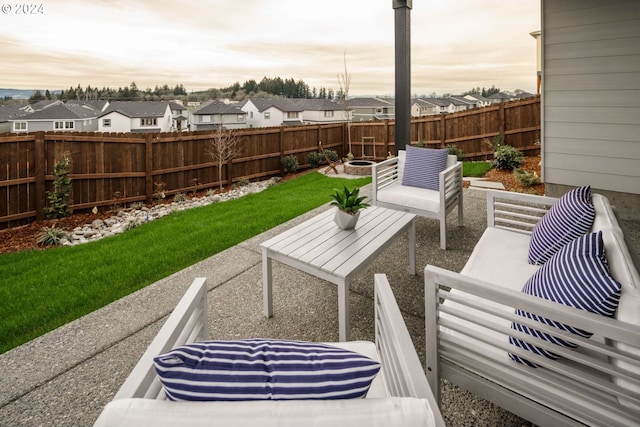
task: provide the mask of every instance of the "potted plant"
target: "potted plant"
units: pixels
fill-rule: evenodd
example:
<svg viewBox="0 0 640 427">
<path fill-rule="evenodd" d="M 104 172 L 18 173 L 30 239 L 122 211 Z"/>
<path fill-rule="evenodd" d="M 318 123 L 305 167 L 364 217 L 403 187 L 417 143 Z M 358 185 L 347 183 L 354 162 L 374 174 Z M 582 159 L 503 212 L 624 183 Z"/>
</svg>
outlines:
<svg viewBox="0 0 640 427">
<path fill-rule="evenodd" d="M 359 196 L 359 188 L 355 188 L 351 190 L 344 186 L 343 190 L 335 190 L 335 193 L 330 195 L 333 200 L 330 205 L 337 207 L 334 220 L 339 227 L 343 229 L 351 229 L 355 227 L 361 210 L 369 206 L 370 205 L 363 201 L 367 198 Z"/>
</svg>

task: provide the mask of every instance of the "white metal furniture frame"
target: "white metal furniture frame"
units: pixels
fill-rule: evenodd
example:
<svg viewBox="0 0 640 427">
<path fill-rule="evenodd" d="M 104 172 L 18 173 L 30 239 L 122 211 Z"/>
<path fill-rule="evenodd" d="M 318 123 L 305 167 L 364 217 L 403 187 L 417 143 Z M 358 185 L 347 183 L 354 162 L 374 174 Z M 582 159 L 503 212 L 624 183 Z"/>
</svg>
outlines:
<svg viewBox="0 0 640 427">
<path fill-rule="evenodd" d="M 463 198 L 462 175 L 462 162 L 457 161 L 457 157 L 449 154 L 446 169 L 439 173 L 439 191 L 402 185 L 406 151 L 400 150 L 397 157 L 372 165 L 372 204 L 378 206 L 409 212 L 420 216 L 440 220 L 440 247 L 445 251 L 447 247 L 446 238 L 446 217 L 457 205 L 458 211 L 458 226 L 463 226 Z"/>
<path fill-rule="evenodd" d="M 383 251 L 390 241 L 402 233 L 408 231 L 409 270 L 412 275 L 416 275 L 415 248 L 415 233 L 414 214 L 377 207 L 370 207 L 362 210 L 356 228 L 351 230 L 342 230 L 333 222 L 334 210 L 330 209 L 262 243 L 263 293 L 264 315 L 270 318 L 273 314 L 273 298 L 272 259 L 338 285 L 339 336 L 340 342 L 349 340 L 350 321 L 349 308 L 349 282 L 374 259 L 379 253 Z"/>
<path fill-rule="evenodd" d="M 522 293 L 520 289 L 531 273 L 526 257 L 531 232 L 535 224 L 557 199 L 509 192 L 487 191 L 487 228 L 460 274 L 430 265 L 424 269 L 427 377 L 437 398 L 442 377 L 540 426 L 623 426 L 640 425 L 640 328 L 637 307 L 640 302 L 640 278 L 608 199 L 593 193 L 596 217 L 592 231 L 602 231 L 610 272 L 622 285 L 622 294 L 616 318 L 609 318 Z M 514 314 L 517 308 L 593 333 L 593 338 L 587 339 Z M 517 322 L 578 344 L 578 349 L 564 348 L 511 329 L 511 322 Z M 513 336 L 563 356 L 555 361 L 509 345 L 508 336 Z M 541 366 L 533 368 L 511 361 L 508 353 L 514 353 Z"/>
<path fill-rule="evenodd" d="M 113 399 L 107 406 L 95 426 L 108 426 L 139 425 L 142 417 L 145 425 L 153 425 L 163 420 L 163 413 L 169 407 L 161 404 L 166 398 L 154 367 L 153 358 L 183 344 L 208 339 L 207 298 L 208 289 L 205 278 L 196 278 L 140 359 Z M 372 399 L 382 405 L 389 399 L 422 399 L 431 410 L 422 425 L 444 427 L 444 422 L 406 326 L 386 276 L 381 273 L 374 276 L 375 302 L 375 350 L 382 367 L 379 374 L 387 398 L 367 395 L 367 400 Z M 198 408 L 205 408 L 212 413 L 211 422 L 215 422 L 216 405 L 221 403 L 222 411 L 229 413 L 230 409 L 224 402 L 171 402 L 172 405 L 190 404 L 195 417 Z M 263 421 L 268 422 L 267 418 L 272 417 L 271 424 L 281 425 L 284 421 L 277 416 L 286 416 L 286 411 L 275 410 L 262 412 Z M 247 409 L 254 403 L 262 405 L 266 402 L 237 402 Z M 183 425 L 192 425 L 187 409 Z M 127 412 L 133 407 L 136 419 L 127 418 Z M 363 399 L 352 399 L 353 404 L 359 405 Z M 343 404 L 349 405 L 349 400 L 343 400 Z M 314 401 L 305 401 L 308 406 Z M 274 409 L 279 404 L 273 401 Z M 239 420 L 241 425 L 243 419 L 241 415 Z"/>
</svg>

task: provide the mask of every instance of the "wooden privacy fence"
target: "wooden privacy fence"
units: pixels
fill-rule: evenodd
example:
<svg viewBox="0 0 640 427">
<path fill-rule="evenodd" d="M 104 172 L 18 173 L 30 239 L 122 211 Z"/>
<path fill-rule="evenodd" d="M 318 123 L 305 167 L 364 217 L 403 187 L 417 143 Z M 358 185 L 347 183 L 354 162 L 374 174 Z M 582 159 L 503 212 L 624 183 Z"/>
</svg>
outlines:
<svg viewBox="0 0 640 427">
<path fill-rule="evenodd" d="M 103 209 L 135 202 L 151 203 L 161 190 L 167 195 L 193 192 L 227 186 L 242 180 L 258 180 L 283 175 L 281 157 L 292 155 L 297 158 L 301 169 L 308 168 L 307 153 L 318 151 L 318 142 L 322 141 L 324 148 L 334 150 L 342 158 L 351 150 L 355 158 L 385 159 L 389 152 L 395 152 L 395 122 L 381 121 L 266 128 L 239 129 L 234 131 L 240 139 L 239 151 L 231 160 L 223 162 L 221 181 L 217 164 L 210 155 L 212 131 L 182 133 L 136 134 L 41 132 L 0 136 L 0 229 L 9 228 L 44 218 L 48 192 L 53 190 L 53 165 L 67 154 L 72 159 L 72 193 L 71 208 L 77 212 L 89 211 L 95 207 Z M 422 141 L 431 147 L 445 147 L 452 143 L 465 153 L 468 160 L 484 159 L 493 154 L 483 141 L 497 135 L 504 135 L 505 142 L 528 154 L 539 154 L 540 114 L 539 97 L 460 113 L 413 118 L 411 134 L 413 142 Z"/>
</svg>

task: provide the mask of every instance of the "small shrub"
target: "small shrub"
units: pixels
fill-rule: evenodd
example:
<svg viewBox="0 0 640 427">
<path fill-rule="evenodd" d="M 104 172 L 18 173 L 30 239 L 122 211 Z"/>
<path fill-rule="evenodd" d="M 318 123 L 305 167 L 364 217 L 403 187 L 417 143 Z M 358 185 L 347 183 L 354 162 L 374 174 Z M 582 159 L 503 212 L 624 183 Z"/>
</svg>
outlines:
<svg viewBox="0 0 640 427">
<path fill-rule="evenodd" d="M 354 158 L 353 154 L 350 151 L 343 160 L 346 163 L 352 161 Z"/>
<path fill-rule="evenodd" d="M 524 186 L 527 187 L 539 184 L 541 182 L 539 177 L 535 171 L 524 170 L 517 167 L 513 172 L 518 181 Z"/>
<path fill-rule="evenodd" d="M 237 184 L 242 187 L 247 186 L 251 183 L 250 182 L 248 179 L 243 178 L 238 181 Z"/>
<path fill-rule="evenodd" d="M 424 140 L 420 139 L 414 146 L 416 147 L 423 148 L 427 148 L 428 146 Z"/>
<path fill-rule="evenodd" d="M 157 200 L 161 200 L 165 198 L 166 196 L 165 189 L 164 191 L 165 183 L 163 182 L 154 182 L 155 190 L 153 194 L 153 197 Z"/>
<path fill-rule="evenodd" d="M 182 202 L 186 201 L 186 194 L 179 192 L 175 194 L 174 198 L 174 202 Z"/>
<path fill-rule="evenodd" d="M 524 155 L 517 148 L 507 145 L 502 145 L 494 154 L 494 160 L 492 166 L 499 170 L 512 170 L 521 166 L 524 160 Z"/>
<path fill-rule="evenodd" d="M 307 154 L 306 158 L 308 163 L 309 163 L 311 168 L 318 168 L 320 165 L 322 160 L 322 156 L 320 153 L 316 152 L 311 152 Z"/>
<path fill-rule="evenodd" d="M 331 161 L 332 162 L 337 162 L 339 159 L 338 153 L 335 151 L 327 149 L 325 149 L 325 152 L 327 156 Z"/>
<path fill-rule="evenodd" d="M 446 146 L 448 150 L 450 155 L 454 155 L 456 156 L 458 161 L 462 161 L 465 157 L 465 153 L 455 145 L 454 144 L 450 144 Z"/>
<path fill-rule="evenodd" d="M 131 230 L 135 228 L 139 225 L 138 221 L 134 218 L 129 218 L 124 222 L 124 226 L 125 230 Z"/>
<path fill-rule="evenodd" d="M 282 163 L 285 171 L 290 173 L 295 172 L 298 170 L 299 164 L 296 157 L 292 155 L 287 155 L 289 156 L 284 156 L 281 160 Z"/>
<path fill-rule="evenodd" d="M 504 139 L 504 135 L 499 134 L 495 136 L 490 139 L 484 139 L 484 143 L 495 153 L 499 149 L 505 145 Z"/>
<path fill-rule="evenodd" d="M 43 227 L 39 235 L 38 236 L 37 241 L 40 245 L 47 246 L 56 246 L 60 245 L 63 239 L 69 239 L 69 233 L 64 230 L 54 226 L 52 227 Z"/>
<path fill-rule="evenodd" d="M 47 191 L 47 197 L 49 202 L 49 206 L 45 210 L 47 218 L 53 218 L 58 219 L 70 215 L 72 211 L 69 206 L 69 200 L 72 189 L 71 179 L 69 175 L 72 169 L 72 162 L 69 157 L 69 153 L 64 153 L 63 158 L 55 162 L 53 170 L 54 179 L 53 184 L 53 191 Z"/>
<path fill-rule="evenodd" d="M 206 196 L 210 198 L 216 195 L 216 190 L 212 189 L 209 189 L 208 191 L 207 189 Z"/>
<path fill-rule="evenodd" d="M 130 208 L 133 210 L 139 210 L 145 207 L 146 206 L 145 203 L 141 202 L 133 202 L 132 204 L 131 202 Z"/>
</svg>

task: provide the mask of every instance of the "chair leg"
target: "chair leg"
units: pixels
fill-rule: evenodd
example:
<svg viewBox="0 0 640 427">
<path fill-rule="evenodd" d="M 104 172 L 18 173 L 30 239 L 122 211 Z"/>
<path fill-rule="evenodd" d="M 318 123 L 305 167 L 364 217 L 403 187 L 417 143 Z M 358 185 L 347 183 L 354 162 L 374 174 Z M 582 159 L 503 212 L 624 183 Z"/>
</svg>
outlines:
<svg viewBox="0 0 640 427">
<path fill-rule="evenodd" d="M 440 219 L 440 246 L 442 250 L 446 250 L 447 249 L 446 242 L 446 214 L 445 217 Z"/>
</svg>

